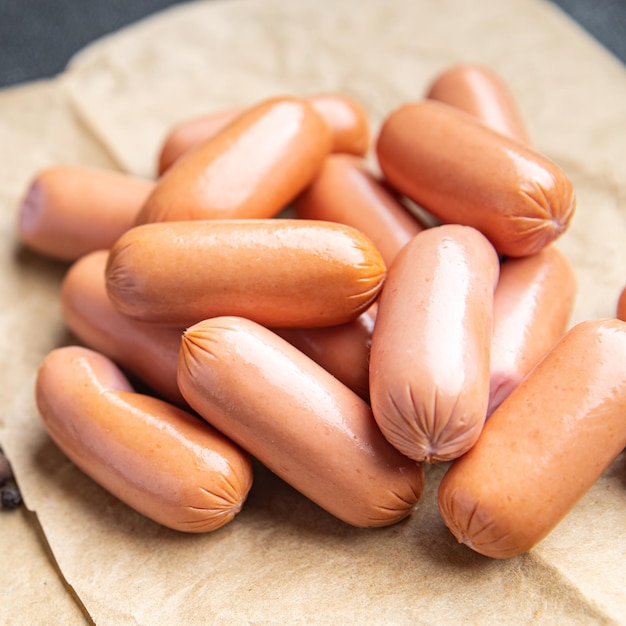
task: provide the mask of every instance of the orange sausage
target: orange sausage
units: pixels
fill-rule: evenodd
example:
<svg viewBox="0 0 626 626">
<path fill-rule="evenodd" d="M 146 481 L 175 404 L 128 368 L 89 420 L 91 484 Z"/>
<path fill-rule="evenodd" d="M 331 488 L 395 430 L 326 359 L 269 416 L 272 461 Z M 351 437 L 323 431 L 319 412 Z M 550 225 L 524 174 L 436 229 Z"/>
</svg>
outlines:
<svg viewBox="0 0 626 626">
<path fill-rule="evenodd" d="M 43 169 L 34 177 L 19 208 L 18 233 L 21 241 L 30 248 L 45 255 L 64 261 L 72 261 L 89 252 L 110 247 L 121 234 L 134 225 L 135 220 L 141 208 L 154 186 L 153 182 L 137 178 L 115 171 L 75 166 L 57 166 Z"/>
<path fill-rule="evenodd" d="M 466 452 L 477 440 L 486 417 L 489 389 L 489 360 L 493 312 L 493 295 L 499 272 L 498 258 L 489 241 L 474 228 L 457 225 L 445 225 L 423 230 L 398 255 L 390 268 L 379 302 L 370 355 L 370 398 L 375 418 L 384 435 L 400 452 L 417 461 L 434 462 L 451 460 Z"/>
<path fill-rule="evenodd" d="M 626 323 L 613 319 L 585 321 L 575 326 L 562 338 L 490 417 L 478 442 L 466 455 L 453 463 L 440 483 L 438 496 L 439 508 L 444 521 L 458 540 L 481 554 L 496 558 L 512 557 L 525 552 L 545 538 L 600 476 L 626 444 Z"/>
<path fill-rule="evenodd" d="M 199 414 L 296 489 L 330 513 L 351 525 L 362 527 L 388 526 L 411 514 L 422 492 L 424 480 L 423 467 L 402 456 L 384 438 L 377 427 L 368 404 L 318 365 L 271 331 L 249 320 L 231 317 L 221 317 L 201 322 L 185 331 L 181 347 L 178 380 L 183 396 Z"/>
<path fill-rule="evenodd" d="M 369 116 L 363 106 L 354 99 L 344 94 L 323 93 L 303 97 L 324 120 L 332 134 L 332 151 L 349 153 L 362 156 L 368 151 L 370 140 Z M 229 109 L 196 117 L 177 124 L 165 138 L 158 159 L 158 175 L 162 175 L 180 156 L 214 136 L 245 111 L 245 107 L 235 107 Z"/>
<path fill-rule="evenodd" d="M 62 313 L 65 322 L 71 331 L 88 347 L 105 355 L 127 372 L 138 378 L 160 397 L 180 406 L 186 406 L 178 388 L 176 380 L 177 360 L 183 328 L 178 329 L 142 323 L 119 313 L 112 304 L 106 292 L 105 273 L 108 252 L 103 250 L 84 255 L 70 267 L 62 283 L 61 294 Z"/>
<path fill-rule="evenodd" d="M 525 256 L 537 252 L 565 231 L 575 210 L 575 196 L 572 183 L 556 164 L 524 145 L 490 129 L 471 116 L 441 102 L 426 100 L 405 105 L 394 112 L 384 121 L 377 142 L 378 159 L 384 176 L 393 187 L 444 222 L 473 226 L 485 234 L 499 253 L 511 256 Z"/>
<path fill-rule="evenodd" d="M 303 193 L 295 200 L 294 207 L 296 215 L 301 218 L 334 221 L 352 226 L 360 230 L 370 238 L 381 253 L 386 264 L 390 265 L 398 251 L 418 233 L 425 228 L 369 170 L 364 160 L 358 157 L 337 154 L 327 157 L 320 171 L 314 180 Z"/>
<path fill-rule="evenodd" d="M 203 421 L 179 408 L 152 397 L 136 393 L 116 365 L 105 356 L 83 347 L 69 346 L 53 350 L 45 359 L 39 369 L 36 384 L 37 405 L 48 433 L 65 455 L 88 476 L 126 504 L 156 522 L 176 530 L 195 533 L 212 531 L 230 522 L 241 509 L 252 483 L 252 469 L 248 455 Z"/>
<path fill-rule="evenodd" d="M 626 321 L 626 285 L 621 292 L 618 299 L 617 308 L 616 314 L 617 318 L 623 321 Z"/>
<path fill-rule="evenodd" d="M 150 222 L 223 218 L 265 218 L 277 215 L 311 182 L 331 148 L 332 138 L 328 127 L 307 101 L 293 98 L 275 98 L 263 102 L 239 116 L 216 135 L 177 160 L 158 181 L 153 192 L 148 198 L 137 219 L 138 224 Z"/>
<path fill-rule="evenodd" d="M 461 63 L 448 68 L 436 77 L 427 90 L 426 97 L 451 105 L 475 117 L 491 128 L 523 143 L 530 144 L 530 138 L 524 121 L 515 99 L 505 82 L 498 74 L 489 68 L 476 63 Z"/>
<path fill-rule="evenodd" d="M 316 362 L 364 399 L 369 400 L 369 356 L 373 328 L 375 323 L 377 304 L 375 303 L 354 321 L 339 325 L 322 328 L 287 328 L 271 329 Z"/>
<path fill-rule="evenodd" d="M 574 304 L 577 288 L 576 276 L 567 258 L 551 244 L 535 255 L 517 259 L 508 259 L 501 265 L 500 274 L 494 297 L 494 324 L 491 348 L 491 368 L 489 416 L 510 393 L 530 370 L 552 347 L 567 329 Z"/>
<path fill-rule="evenodd" d="M 203 319 L 220 315 L 240 315 L 271 327 L 312 327 L 338 325 L 355 319 L 375 301 L 387 272 L 382 257 L 367 237 L 355 229 L 335 223 L 293 219 L 267 219 L 263 220 L 216 220 L 158 223 L 135 227 L 123 235 L 111 250 L 106 272 L 108 294 L 117 310 L 133 318 L 180 327 L 186 327 Z"/>
<path fill-rule="evenodd" d="M 233 107 L 227 109 L 199 116 L 185 120 L 175 125 L 166 136 L 158 156 L 158 166 L 157 173 L 159 177 L 180 157 L 187 152 L 203 143 L 216 135 L 245 111 L 245 107 Z"/>
</svg>

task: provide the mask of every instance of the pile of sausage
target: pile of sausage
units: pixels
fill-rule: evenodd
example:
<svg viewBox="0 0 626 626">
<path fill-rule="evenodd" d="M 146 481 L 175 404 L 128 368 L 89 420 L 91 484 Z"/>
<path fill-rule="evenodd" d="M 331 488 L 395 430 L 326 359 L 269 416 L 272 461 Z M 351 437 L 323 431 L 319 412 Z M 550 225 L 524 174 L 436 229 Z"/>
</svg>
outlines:
<svg viewBox="0 0 626 626">
<path fill-rule="evenodd" d="M 450 462 L 437 491 L 440 516 L 458 540 L 485 555 L 502 559 L 527 551 L 551 531 L 626 445 L 626 322 L 626 295 L 615 319 L 587 320 L 567 330 L 577 289 L 573 268 L 553 243 L 568 227 L 576 204 L 573 186 L 561 168 L 534 149 L 515 103 L 503 80 L 485 67 L 463 63 L 437 75 L 424 97 L 390 112 L 373 143 L 366 110 L 352 98 L 339 94 L 271 98 L 257 104 L 182 122 L 165 138 L 154 182 L 95 168 L 57 166 L 38 172 L 20 207 L 19 234 L 22 243 L 40 253 L 71 262 L 61 289 L 63 318 L 81 344 L 54 349 L 38 369 L 35 399 L 49 435 L 76 465 L 129 506 L 167 527 L 190 532 L 210 531 L 225 525 L 241 510 L 253 482 L 251 456 L 337 518 L 357 527 L 388 526 L 412 514 L 424 487 L 424 463 Z"/>
</svg>

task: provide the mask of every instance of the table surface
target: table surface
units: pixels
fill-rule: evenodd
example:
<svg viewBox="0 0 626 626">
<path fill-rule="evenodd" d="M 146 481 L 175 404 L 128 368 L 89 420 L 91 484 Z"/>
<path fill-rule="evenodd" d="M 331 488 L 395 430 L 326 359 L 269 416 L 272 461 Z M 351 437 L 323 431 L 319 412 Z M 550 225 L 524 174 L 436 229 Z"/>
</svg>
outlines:
<svg viewBox="0 0 626 626">
<path fill-rule="evenodd" d="M 17 84 L 37 79 L 51 77 L 62 72 L 71 56 L 92 41 L 162 9 L 183 3 L 183 0 L 110 0 L 88 4 L 81 0 L 0 0 L 0 87 Z M 556 4 L 624 63 L 626 63 L 626 0 L 553 0 Z"/>
</svg>

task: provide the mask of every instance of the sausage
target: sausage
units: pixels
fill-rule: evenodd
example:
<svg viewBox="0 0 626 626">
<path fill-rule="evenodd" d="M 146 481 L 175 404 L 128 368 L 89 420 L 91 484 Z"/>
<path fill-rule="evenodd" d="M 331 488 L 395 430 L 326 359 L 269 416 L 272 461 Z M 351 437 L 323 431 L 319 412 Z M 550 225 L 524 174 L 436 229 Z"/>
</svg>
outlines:
<svg viewBox="0 0 626 626">
<path fill-rule="evenodd" d="M 432 100 L 405 104 L 389 115 L 383 123 L 376 146 L 379 163 L 384 176 L 391 186 L 445 223 L 457 223 L 475 227 L 489 239 L 500 254 L 517 257 L 534 254 L 561 235 L 567 228 L 575 209 L 576 201 L 572 183 L 557 165 L 525 145 L 492 130 L 471 116 L 448 105 Z"/>
<path fill-rule="evenodd" d="M 366 110 L 358 101 L 344 94 L 328 93 L 321 93 L 303 97 L 326 123 L 332 135 L 332 151 L 363 156 L 369 148 L 370 138 L 369 120 Z M 211 138 L 223 129 L 245 111 L 246 107 L 235 107 L 185 120 L 176 125 L 165 138 L 158 157 L 158 176 L 162 175 L 180 156 Z"/>
<path fill-rule="evenodd" d="M 505 260 L 501 265 L 499 278 L 494 297 L 494 323 L 491 347 L 491 368 L 489 416 L 530 370 L 551 348 L 567 329 L 573 308 L 577 289 L 577 283 L 574 271 L 568 260 L 554 245 L 549 245 L 537 254 L 528 257 Z"/>
<path fill-rule="evenodd" d="M 114 305 L 120 312 L 136 319 L 181 327 L 186 327 L 203 319 L 225 314 L 246 317 L 270 327 L 312 327 L 338 325 L 355 319 L 374 302 L 382 286 L 386 272 L 384 261 L 370 240 L 356 229 L 335 223 L 284 218 L 260 220 L 208 220 L 146 224 L 132 229 L 123 235 L 111 249 L 106 271 L 107 291 Z"/>
<path fill-rule="evenodd" d="M 105 356 L 81 346 L 66 346 L 50 352 L 39 368 L 36 381 L 36 400 L 45 428 L 63 453 L 81 470 L 109 492 L 143 515 L 171 529 L 193 533 L 213 531 L 231 521 L 240 510 L 252 485 L 252 467 L 247 454 L 201 419 L 159 399 L 136 393 L 117 366 Z"/>
<path fill-rule="evenodd" d="M 181 156 L 219 133 L 245 111 L 245 107 L 232 107 L 227 109 L 209 113 L 184 120 L 175 125 L 166 136 L 161 147 L 158 157 L 157 176 L 162 176 L 169 167 Z"/>
<path fill-rule="evenodd" d="M 423 467 L 403 456 L 386 441 L 377 427 L 368 404 L 313 361 L 268 329 L 246 319 L 227 316 L 202 321 L 185 331 L 181 346 L 178 374 L 179 387 L 187 401 L 200 415 L 297 490 L 331 514 L 349 524 L 360 527 L 388 526 L 411 514 L 422 492 L 424 481 Z"/>
<path fill-rule="evenodd" d="M 438 504 L 442 518 L 455 537 L 475 551 L 492 558 L 509 558 L 528 551 L 548 535 L 599 477 L 626 445 L 626 323 L 615 319 L 583 321 L 568 331 L 491 416 L 475 446 L 463 457 L 452 463 L 439 485 Z"/>
<path fill-rule="evenodd" d="M 140 322 L 118 312 L 112 304 L 106 292 L 105 273 L 108 251 L 100 250 L 83 256 L 70 267 L 63 280 L 61 288 L 62 316 L 68 327 L 85 346 L 101 353 L 111 359 L 126 372 L 131 374 L 149 387 L 154 393 L 172 403 L 185 408 L 186 404 L 177 386 L 176 373 L 178 355 L 183 328 L 164 327 Z"/>
<path fill-rule="evenodd" d="M 304 219 L 314 219 L 332 221 L 347 224 L 360 230 L 370 238 L 380 252 L 386 264 L 390 265 L 397 252 L 418 233 L 425 228 L 370 171 L 363 159 L 352 155 L 336 154 L 326 158 L 319 173 L 310 185 L 294 202 L 294 209 L 297 216 Z"/>
<path fill-rule="evenodd" d="M 401 452 L 416 461 L 435 462 L 452 460 L 467 451 L 477 440 L 486 417 L 489 389 L 490 344 L 492 331 L 493 297 L 499 270 L 499 259 L 489 241 L 476 229 L 459 225 L 441 225 L 423 231 L 402 249 L 391 266 L 379 300 L 370 355 L 370 398 L 374 416 L 385 437 Z"/>
<path fill-rule="evenodd" d="M 242 114 L 219 133 L 177 160 L 158 181 L 137 217 L 137 224 L 153 222 L 221 218 L 265 218 L 274 216 L 284 209 L 313 179 L 332 146 L 331 131 L 307 101 L 293 98 L 272 98 L 261 103 Z"/>
<path fill-rule="evenodd" d="M 369 400 L 369 356 L 373 328 L 375 323 L 377 304 L 375 303 L 354 321 L 339 325 L 321 328 L 274 328 L 273 331 L 316 362 L 364 399 Z"/>
<path fill-rule="evenodd" d="M 626 321 L 626 285 L 622 290 L 618 299 L 616 314 L 617 318 L 623 321 Z"/>
<path fill-rule="evenodd" d="M 436 100 L 458 108 L 475 117 L 491 128 L 523 143 L 530 145 L 531 141 L 526 125 L 513 95 L 503 79 L 490 68 L 476 63 L 461 63 L 451 66 L 439 74 L 432 82 L 426 92 L 426 98 Z"/>
<path fill-rule="evenodd" d="M 30 184 L 19 208 L 18 223 L 18 234 L 22 244 L 42 254 L 62 261 L 73 261 L 83 255 L 95 250 L 109 248 L 123 232 L 132 227 L 141 208 L 154 186 L 153 182 L 110 170 L 67 165 L 46 168 L 38 172 Z"/>
</svg>

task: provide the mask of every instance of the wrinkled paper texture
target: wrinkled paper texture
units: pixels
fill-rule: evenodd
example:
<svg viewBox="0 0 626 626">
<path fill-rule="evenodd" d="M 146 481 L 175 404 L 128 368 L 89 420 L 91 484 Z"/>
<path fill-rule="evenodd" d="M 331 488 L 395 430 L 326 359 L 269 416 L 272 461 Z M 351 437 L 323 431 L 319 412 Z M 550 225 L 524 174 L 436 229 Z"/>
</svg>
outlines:
<svg viewBox="0 0 626 626">
<path fill-rule="evenodd" d="M 276 95 L 340 91 L 359 99 L 369 111 L 374 135 L 385 115 L 402 103 L 421 97 L 436 74 L 456 61 L 486 63 L 503 77 L 517 98 L 536 148 L 560 164 L 575 183 L 579 208 L 568 233 L 558 243 L 576 268 L 580 289 L 572 322 L 615 315 L 616 300 L 626 279 L 626 75 L 622 66 L 553 6 L 541 0 L 418 1 L 414 0 L 215 0 L 178 6 L 101 40 L 81 52 L 57 79 L 0 91 L 0 196 L 3 332 L 0 443 L 12 463 L 28 510 L 0 514 L 3 543 L 0 623 L 131 625 L 185 624 L 597 624 L 626 623 L 626 456 L 624 452 L 549 537 L 527 554 L 504 561 L 487 559 L 456 543 L 438 516 L 434 495 L 445 466 L 427 467 L 427 488 L 413 517 L 387 529 L 359 530 L 334 519 L 256 463 L 255 483 L 243 512 L 230 524 L 208 536 L 185 535 L 160 527 L 126 507 L 78 471 L 52 443 L 40 423 L 32 394 L 37 366 L 50 349 L 74 341 L 61 320 L 58 292 L 67 264 L 50 261 L 19 247 L 15 229 L 18 203 L 30 179 L 43 166 L 78 162 L 154 177 L 159 146 L 171 125 L 187 117 Z"/>
</svg>

